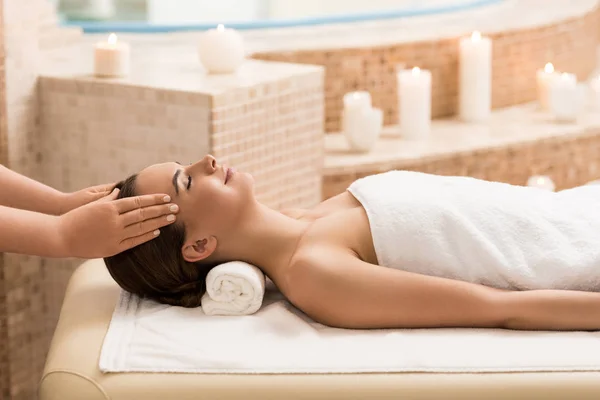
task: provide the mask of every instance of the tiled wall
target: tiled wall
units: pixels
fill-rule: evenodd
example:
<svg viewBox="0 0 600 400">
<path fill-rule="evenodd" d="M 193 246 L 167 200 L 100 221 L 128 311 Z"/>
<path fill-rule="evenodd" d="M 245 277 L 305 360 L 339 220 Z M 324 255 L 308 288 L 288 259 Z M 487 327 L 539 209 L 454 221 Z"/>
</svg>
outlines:
<svg viewBox="0 0 600 400">
<path fill-rule="evenodd" d="M 519 185 L 524 185 L 531 175 L 547 175 L 554 181 L 557 190 L 575 187 L 600 178 L 600 129 L 595 128 L 576 134 L 567 134 L 534 141 L 526 141 L 503 146 L 492 146 L 484 149 L 429 157 L 422 159 L 405 160 L 385 163 L 385 168 L 373 168 L 357 173 L 340 173 L 324 176 L 323 183 L 324 198 L 328 198 L 343 192 L 354 181 L 359 178 L 392 169 L 401 169 L 443 175 L 454 175 L 467 176 Z"/>
<path fill-rule="evenodd" d="M 354 90 L 367 90 L 371 92 L 374 106 L 383 108 L 385 125 L 398 123 L 396 69 L 397 64 L 404 64 L 409 67 L 416 66 L 432 71 L 432 114 L 433 118 L 453 115 L 457 112 L 458 88 L 458 38 L 447 38 L 439 40 L 386 46 L 344 49 L 260 52 L 252 56 L 258 59 L 313 64 L 326 66 L 326 132 L 340 131 L 339 123 L 343 93 Z M 534 100 L 536 95 L 535 71 L 549 61 L 553 61 L 557 69 L 576 73 L 580 79 L 585 79 L 595 66 L 596 47 L 600 41 L 600 7 L 585 16 L 533 29 L 524 29 L 489 35 L 493 41 L 493 107 L 498 108 Z"/>
<path fill-rule="evenodd" d="M 7 133 L 5 137 L 8 148 L 7 161 L 12 169 L 34 178 L 39 178 L 39 164 L 37 98 L 36 86 L 39 63 L 39 33 L 40 15 L 36 12 L 47 0 L 23 0 L 21 1 L 4 1 L 3 8 L 5 62 L 6 96 L 6 121 Z M 39 375 L 44 363 L 49 341 L 45 319 L 46 315 L 43 282 L 44 269 L 40 258 L 8 254 L 4 254 L 4 284 L 6 299 L 3 305 L 7 313 L 7 337 L 4 343 L 8 347 L 10 399 L 33 399 Z"/>
<path fill-rule="evenodd" d="M 8 356 L 9 352 L 8 331 L 8 317 L 6 299 L 6 285 L 4 263 L 4 254 L 0 252 L 0 399 L 5 399 L 9 397 L 10 393 L 10 365 Z M 5 63 L 4 36 L 3 29 L 4 25 L 3 8 L 3 0 L 0 0 L 0 164 L 7 165 L 7 130 L 6 111 Z"/>
<path fill-rule="evenodd" d="M 266 205 L 278 209 L 293 207 L 307 207 L 317 204 L 321 199 L 320 187 L 323 158 L 323 90 L 322 73 L 311 73 L 280 81 L 261 85 L 231 100 L 216 97 L 213 111 L 212 130 L 212 152 L 219 159 L 242 170 L 250 172 L 254 176 L 256 184 L 255 191 L 258 199 Z"/>
</svg>

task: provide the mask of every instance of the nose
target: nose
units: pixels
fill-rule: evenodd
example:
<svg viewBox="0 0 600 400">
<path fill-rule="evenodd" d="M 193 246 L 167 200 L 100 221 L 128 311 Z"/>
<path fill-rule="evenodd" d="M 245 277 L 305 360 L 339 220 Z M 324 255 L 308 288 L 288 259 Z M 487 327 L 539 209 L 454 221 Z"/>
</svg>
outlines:
<svg viewBox="0 0 600 400">
<path fill-rule="evenodd" d="M 207 174 L 211 174 L 215 172 L 217 168 L 216 158 L 209 154 L 207 155 L 197 162 L 191 165 L 190 168 L 192 170 L 201 171 Z"/>
</svg>

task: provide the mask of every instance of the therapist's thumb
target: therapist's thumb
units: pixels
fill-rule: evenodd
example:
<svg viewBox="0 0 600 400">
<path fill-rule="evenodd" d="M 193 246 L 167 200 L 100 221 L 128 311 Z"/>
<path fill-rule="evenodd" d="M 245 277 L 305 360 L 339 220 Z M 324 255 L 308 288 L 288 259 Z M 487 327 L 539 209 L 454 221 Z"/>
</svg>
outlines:
<svg viewBox="0 0 600 400">
<path fill-rule="evenodd" d="M 117 199 L 118 195 L 120 190 L 117 188 L 115 188 L 109 195 L 105 196 L 98 201 L 103 202 L 109 202 Z"/>
</svg>

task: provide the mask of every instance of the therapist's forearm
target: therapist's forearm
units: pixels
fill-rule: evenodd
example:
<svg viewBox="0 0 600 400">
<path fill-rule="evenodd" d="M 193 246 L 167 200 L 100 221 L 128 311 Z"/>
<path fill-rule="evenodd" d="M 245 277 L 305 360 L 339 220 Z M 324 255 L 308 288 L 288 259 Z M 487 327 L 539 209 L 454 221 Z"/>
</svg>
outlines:
<svg viewBox="0 0 600 400">
<path fill-rule="evenodd" d="M 64 196 L 62 192 L 19 174 L 1 165 L 0 166 L 0 206 L 10 207 L 33 211 L 46 214 L 56 215 L 60 214 L 61 203 Z"/>
<path fill-rule="evenodd" d="M 30 211 L 11 208 L 0 206 L 0 252 L 16 253 L 48 257 L 68 257 L 65 251 L 65 246 L 63 242 L 58 228 L 60 217 L 43 214 Z"/>
</svg>

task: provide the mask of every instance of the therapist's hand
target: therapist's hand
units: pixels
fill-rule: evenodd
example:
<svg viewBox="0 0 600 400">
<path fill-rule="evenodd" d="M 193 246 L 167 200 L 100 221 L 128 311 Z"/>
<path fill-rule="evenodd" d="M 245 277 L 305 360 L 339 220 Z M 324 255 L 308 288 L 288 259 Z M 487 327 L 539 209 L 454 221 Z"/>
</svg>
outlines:
<svg viewBox="0 0 600 400">
<path fill-rule="evenodd" d="M 92 258 L 108 257 L 153 239 L 160 233 L 158 229 L 174 222 L 175 214 L 178 210 L 178 206 L 170 202 L 170 198 L 165 194 L 146 195 L 115 200 L 118 194 L 118 188 L 109 195 L 91 203 L 74 209 L 59 217 L 58 232 L 61 236 L 59 241 L 67 257 Z"/>
<path fill-rule="evenodd" d="M 116 185 L 113 183 L 109 184 L 106 184 L 89 187 L 75 192 L 62 194 L 60 201 L 58 215 L 64 214 L 74 209 L 90 203 L 103 198 L 110 194 L 112 189 Z"/>
</svg>

